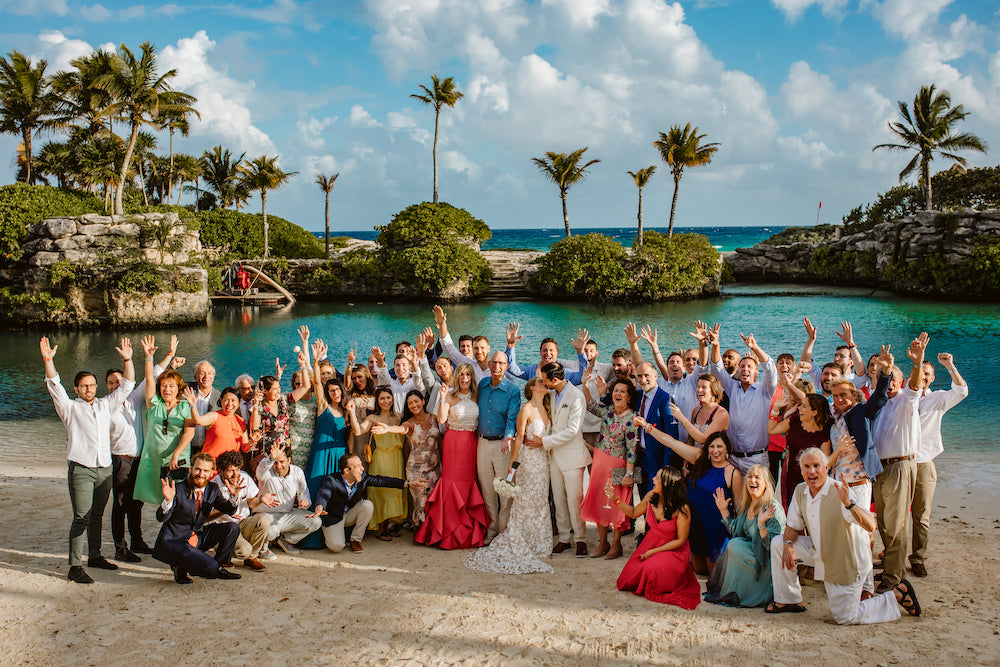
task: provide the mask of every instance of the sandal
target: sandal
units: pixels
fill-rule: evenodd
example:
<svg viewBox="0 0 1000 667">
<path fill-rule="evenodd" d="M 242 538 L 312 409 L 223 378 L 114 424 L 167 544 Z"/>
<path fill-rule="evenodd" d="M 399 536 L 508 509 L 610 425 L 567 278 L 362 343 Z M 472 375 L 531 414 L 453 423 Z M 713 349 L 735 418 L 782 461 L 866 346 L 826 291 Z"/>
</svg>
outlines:
<svg viewBox="0 0 1000 667">
<path fill-rule="evenodd" d="M 399 537 L 401 534 L 401 524 L 392 524 L 388 529 L 388 534 L 394 537 Z"/>
<path fill-rule="evenodd" d="M 381 532 L 376 535 L 378 540 L 387 542 L 393 540 L 392 536 L 385 532 Z"/>
<path fill-rule="evenodd" d="M 917 599 L 914 588 L 908 580 L 904 578 L 896 588 L 900 592 L 902 596 L 899 603 L 907 612 L 910 616 L 917 617 L 921 616 L 921 607 Z"/>
<path fill-rule="evenodd" d="M 608 544 L 603 544 L 598 547 L 591 555 L 590 553 L 590 558 L 600 558 L 606 555 L 610 548 Z"/>
<path fill-rule="evenodd" d="M 775 602 L 771 602 L 765 609 L 765 613 L 773 614 L 786 613 L 801 613 L 806 611 L 806 608 L 802 605 L 798 603 L 788 604 L 784 604 Z"/>
</svg>

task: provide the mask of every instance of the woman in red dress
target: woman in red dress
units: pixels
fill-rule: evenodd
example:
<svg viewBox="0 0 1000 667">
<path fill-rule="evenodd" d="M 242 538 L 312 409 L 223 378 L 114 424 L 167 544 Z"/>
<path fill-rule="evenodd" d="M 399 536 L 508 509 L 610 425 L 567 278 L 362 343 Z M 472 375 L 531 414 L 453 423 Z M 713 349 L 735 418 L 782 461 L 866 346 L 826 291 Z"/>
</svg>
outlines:
<svg viewBox="0 0 1000 667">
<path fill-rule="evenodd" d="M 653 601 L 692 609 L 696 608 L 701 599 L 701 589 L 690 562 L 690 550 L 687 538 L 691 520 L 691 512 L 686 499 L 687 488 L 681 473 L 675 468 L 668 466 L 656 473 L 653 489 L 634 508 L 621 501 L 610 484 L 605 488 L 608 496 L 625 515 L 636 518 L 645 512 L 646 535 L 624 567 L 617 581 L 617 589 L 624 591 L 631 591 Z"/>
</svg>

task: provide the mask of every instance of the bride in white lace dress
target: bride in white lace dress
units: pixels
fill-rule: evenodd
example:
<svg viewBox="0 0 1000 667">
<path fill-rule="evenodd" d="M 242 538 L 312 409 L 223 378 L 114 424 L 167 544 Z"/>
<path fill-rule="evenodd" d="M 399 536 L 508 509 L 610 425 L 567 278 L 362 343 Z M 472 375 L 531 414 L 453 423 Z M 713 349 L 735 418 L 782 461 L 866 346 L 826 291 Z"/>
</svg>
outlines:
<svg viewBox="0 0 1000 667">
<path fill-rule="evenodd" d="M 478 571 L 509 574 L 522 574 L 536 572 L 554 572 L 553 568 L 542 560 L 550 557 L 552 546 L 552 533 L 548 498 L 549 478 L 549 465 L 547 453 L 541 448 L 521 447 L 526 434 L 539 436 L 547 433 L 551 424 L 548 390 L 539 378 L 526 384 L 525 395 L 529 400 L 520 410 L 517 423 L 517 436 L 511 452 L 511 465 L 516 461 L 520 461 L 514 480 L 520 491 L 513 501 L 506 530 L 495 538 L 490 544 L 468 555 L 463 561 L 465 566 Z"/>
</svg>

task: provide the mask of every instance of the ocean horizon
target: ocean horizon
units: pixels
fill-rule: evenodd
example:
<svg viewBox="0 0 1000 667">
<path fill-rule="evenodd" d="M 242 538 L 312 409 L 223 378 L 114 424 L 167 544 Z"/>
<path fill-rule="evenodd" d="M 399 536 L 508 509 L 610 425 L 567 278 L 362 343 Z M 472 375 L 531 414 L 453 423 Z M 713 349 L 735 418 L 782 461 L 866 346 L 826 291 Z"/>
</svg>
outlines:
<svg viewBox="0 0 1000 667">
<path fill-rule="evenodd" d="M 726 226 L 704 227 L 675 227 L 675 233 L 695 233 L 705 235 L 716 249 L 723 252 L 754 245 L 787 228 L 784 224 L 773 226 Z M 553 243 L 565 237 L 564 227 L 554 227 L 552 228 L 518 229 L 491 229 L 493 236 L 482 245 L 482 250 L 517 249 L 548 251 Z M 636 233 L 636 226 L 618 227 L 578 228 L 572 230 L 575 235 L 594 233 L 600 233 L 610 237 L 627 247 L 631 247 Z M 365 240 L 375 240 L 379 232 L 375 230 L 359 230 L 349 231 L 331 230 L 331 237 L 344 236 Z M 645 231 L 654 231 L 666 234 L 667 227 L 644 227 Z M 324 239 L 324 232 L 311 232 L 318 238 Z"/>
</svg>

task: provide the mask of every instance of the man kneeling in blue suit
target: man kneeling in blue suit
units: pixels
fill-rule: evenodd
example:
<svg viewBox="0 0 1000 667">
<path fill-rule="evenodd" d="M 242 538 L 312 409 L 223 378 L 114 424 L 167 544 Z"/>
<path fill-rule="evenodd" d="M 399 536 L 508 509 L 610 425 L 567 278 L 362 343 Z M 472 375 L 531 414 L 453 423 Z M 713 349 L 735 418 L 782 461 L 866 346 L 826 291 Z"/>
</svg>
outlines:
<svg viewBox="0 0 1000 667">
<path fill-rule="evenodd" d="M 168 478 L 161 479 L 164 499 L 157 511 L 157 519 L 163 523 L 153 550 L 153 557 L 171 566 L 177 584 L 193 583 L 188 573 L 204 578 L 241 579 L 241 575 L 224 569 L 221 564 L 231 561 L 239 530 L 238 523 L 223 523 L 205 524 L 214 510 L 226 514 L 233 514 L 238 508 L 225 498 L 217 485 L 208 483 L 215 469 L 215 459 L 208 453 L 199 453 L 194 456 L 188 477 L 176 483 Z M 213 547 L 217 550 L 214 559 L 205 552 Z"/>
</svg>

